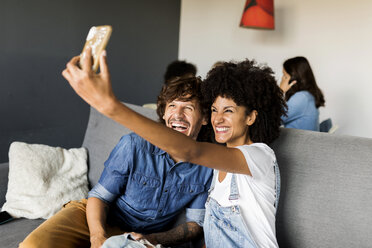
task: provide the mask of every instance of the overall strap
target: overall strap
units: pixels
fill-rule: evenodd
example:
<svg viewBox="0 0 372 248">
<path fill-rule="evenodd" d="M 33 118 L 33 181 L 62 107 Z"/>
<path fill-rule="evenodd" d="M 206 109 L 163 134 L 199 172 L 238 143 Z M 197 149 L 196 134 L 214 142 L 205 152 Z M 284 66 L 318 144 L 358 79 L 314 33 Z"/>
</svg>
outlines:
<svg viewBox="0 0 372 248">
<path fill-rule="evenodd" d="M 215 180 L 218 173 L 219 172 L 215 169 L 213 169 L 213 174 L 212 181 L 210 187 L 210 189 L 208 191 L 208 196 L 214 188 L 215 186 Z"/>
<path fill-rule="evenodd" d="M 276 187 L 276 192 L 275 207 L 277 210 L 279 201 L 280 193 L 280 174 L 279 167 L 276 161 L 275 162 L 274 167 L 276 183 L 275 185 Z"/>
<path fill-rule="evenodd" d="M 230 187 L 230 191 L 229 200 L 238 200 L 239 198 L 239 192 L 236 180 L 236 174 L 232 173 L 231 183 Z"/>
</svg>

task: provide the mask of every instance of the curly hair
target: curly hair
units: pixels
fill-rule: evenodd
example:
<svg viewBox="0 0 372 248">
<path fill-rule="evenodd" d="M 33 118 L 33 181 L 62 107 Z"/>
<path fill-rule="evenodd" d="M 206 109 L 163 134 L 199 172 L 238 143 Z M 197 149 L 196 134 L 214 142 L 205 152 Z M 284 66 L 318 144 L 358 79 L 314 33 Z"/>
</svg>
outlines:
<svg viewBox="0 0 372 248">
<path fill-rule="evenodd" d="M 255 123 L 249 127 L 248 131 L 250 139 L 254 142 L 261 142 L 269 144 L 279 136 L 281 121 L 281 116 L 285 114 L 287 107 L 282 93 L 274 78 L 272 69 L 266 66 L 260 66 L 253 60 L 247 60 L 238 63 L 232 62 L 225 62 L 221 65 L 212 69 L 208 74 L 202 85 L 202 91 L 204 102 L 204 106 L 211 106 L 218 96 L 231 99 L 239 106 L 245 106 L 247 116 L 255 109 L 258 113 Z"/>
<path fill-rule="evenodd" d="M 305 57 L 298 57 L 290 58 L 283 63 L 283 67 L 286 72 L 291 76 L 291 81 L 296 79 L 297 83 L 292 86 L 286 93 L 285 98 L 287 102 L 293 94 L 294 95 L 296 92 L 305 90 L 309 92 L 314 96 L 316 108 L 318 108 L 325 105 L 325 101 L 323 93 L 317 85 L 313 72 L 308 61 Z"/>
</svg>

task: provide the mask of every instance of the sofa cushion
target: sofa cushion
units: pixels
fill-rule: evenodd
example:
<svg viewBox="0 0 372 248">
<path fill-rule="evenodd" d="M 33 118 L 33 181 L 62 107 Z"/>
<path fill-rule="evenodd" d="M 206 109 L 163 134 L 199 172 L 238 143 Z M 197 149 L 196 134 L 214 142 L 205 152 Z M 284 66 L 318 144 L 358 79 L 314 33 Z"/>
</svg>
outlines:
<svg viewBox="0 0 372 248">
<path fill-rule="evenodd" d="M 315 132 L 292 129 L 283 129 L 281 135 L 272 145 L 276 154 L 281 174 L 281 192 L 277 218 L 277 236 L 280 247 L 292 248 L 297 247 L 305 248 L 309 247 L 371 247 L 372 214 L 372 139 Z"/>
<path fill-rule="evenodd" d="M 20 219 L 16 219 L 5 224 L 0 226 L 0 230 L 1 235 L 0 246 L 2 248 L 13 248 L 18 247 L 18 244 L 24 240 L 29 233 L 30 233 L 42 223 L 45 221 L 42 219 L 31 220 L 22 218 Z"/>
<path fill-rule="evenodd" d="M 0 206 L 2 206 L 5 202 L 5 197 L 7 189 L 8 180 L 9 164 L 10 163 L 1 163 L 0 166 Z"/>
<path fill-rule="evenodd" d="M 25 217 L 30 219 L 41 218 L 48 218 L 58 211 L 59 211 L 63 204 L 71 200 L 77 200 L 86 197 L 88 191 L 87 170 L 87 153 L 85 148 L 76 148 L 67 150 L 59 147 L 51 147 L 46 145 L 34 144 L 29 144 L 21 142 L 13 142 L 10 147 L 9 152 L 9 176 L 8 189 L 6 195 L 6 201 L 1 210 L 9 212 L 13 217 Z"/>
<path fill-rule="evenodd" d="M 89 165 L 89 171 L 88 176 L 91 186 L 94 186 L 98 181 L 101 174 L 103 170 L 104 164 L 110 153 L 114 147 L 119 141 L 122 136 L 131 132 L 131 131 L 122 125 L 104 116 L 97 111 L 91 107 L 89 120 L 88 125 L 83 143 L 83 147 L 87 148 L 89 153 L 88 157 Z M 155 110 L 146 108 L 140 106 L 129 104 L 125 105 L 145 116 L 154 120 L 158 120 L 158 117 Z"/>
</svg>

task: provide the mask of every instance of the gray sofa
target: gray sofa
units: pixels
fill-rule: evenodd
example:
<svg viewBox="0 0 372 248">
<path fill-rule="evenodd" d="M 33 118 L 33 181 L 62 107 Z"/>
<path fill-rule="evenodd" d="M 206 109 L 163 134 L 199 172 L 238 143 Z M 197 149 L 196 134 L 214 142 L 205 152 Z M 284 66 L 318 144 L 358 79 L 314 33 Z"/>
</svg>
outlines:
<svg viewBox="0 0 372 248">
<path fill-rule="evenodd" d="M 277 217 L 277 235 L 280 247 L 291 248 L 336 247 L 372 247 L 372 139 L 338 135 L 290 129 L 283 129 L 280 137 L 272 144 L 277 156 L 282 180 L 280 202 Z M 89 180 L 92 186 L 98 181 L 103 165 L 110 152 L 121 136 L 129 132 L 126 128 L 103 116 L 92 108 L 83 144 L 89 151 Z M 19 219 L 0 226 L 0 248 L 15 247 L 35 228 L 44 220 L 35 220 Z M 8 164 L 3 162 L 0 166 L 0 206 L 4 204 L 7 185 Z M 137 111 L 153 119 L 157 118 L 155 111 L 133 105 L 128 105 Z"/>
</svg>

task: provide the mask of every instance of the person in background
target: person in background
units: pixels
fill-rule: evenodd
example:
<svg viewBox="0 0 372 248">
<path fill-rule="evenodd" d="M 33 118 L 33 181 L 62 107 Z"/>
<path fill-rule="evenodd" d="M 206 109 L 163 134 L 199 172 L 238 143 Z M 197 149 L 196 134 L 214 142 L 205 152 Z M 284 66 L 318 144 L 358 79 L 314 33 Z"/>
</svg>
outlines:
<svg viewBox="0 0 372 248">
<path fill-rule="evenodd" d="M 280 83 L 280 87 L 285 95 L 285 99 L 287 102 L 288 109 L 287 114 L 282 116 L 282 120 L 284 127 L 308 130 L 319 131 L 319 112 L 318 108 L 325 105 L 325 100 L 322 92 L 317 85 L 313 72 L 308 61 L 305 57 L 294 57 L 285 61 L 283 65 L 283 75 Z"/>
<path fill-rule="evenodd" d="M 133 111 L 124 105 L 117 99 L 112 91 L 110 76 L 104 52 L 100 58 L 101 74 L 95 75 L 91 68 L 91 56 L 89 52 L 82 60 L 83 68 L 79 69 L 77 65 L 80 56 L 73 57 L 62 74 L 68 81 L 77 94 L 98 111 L 135 132 L 149 142 L 168 152 L 171 156 L 182 161 L 187 161 L 216 169 L 212 183 L 210 194 L 206 203 L 206 213 L 203 227 L 205 235 L 206 246 L 215 248 L 224 247 L 243 247 L 252 248 L 265 247 L 274 248 L 278 247 L 275 231 L 275 215 L 279 197 L 280 183 L 279 171 L 274 152 L 268 145 L 279 136 L 280 131 L 281 117 L 285 112 L 285 103 L 282 92 L 278 86 L 270 68 L 258 66 L 254 61 L 247 60 L 239 63 L 226 63 L 211 70 L 202 84 L 202 91 L 206 106 L 210 106 L 211 120 L 217 142 L 222 145 L 205 142 L 199 142 L 151 120 Z"/>
<path fill-rule="evenodd" d="M 166 71 L 164 75 L 164 83 L 170 82 L 171 81 L 178 77 L 182 78 L 189 77 L 195 77 L 197 72 L 197 70 L 196 66 L 192 64 L 185 61 L 176 60 L 171 63 L 167 66 Z"/>
<path fill-rule="evenodd" d="M 216 61 L 212 66 L 212 68 L 210 69 L 212 69 L 216 67 L 220 66 L 224 64 L 224 61 Z"/>
<path fill-rule="evenodd" d="M 190 63 L 185 62 L 187 61 L 182 61 L 176 60 L 171 63 L 167 66 L 166 71 L 164 75 L 164 80 L 163 84 L 166 84 L 170 82 L 176 81 L 180 79 L 194 77 L 196 76 L 197 70 L 196 66 Z M 152 109 L 156 110 L 157 108 L 157 104 L 155 103 L 146 103 L 142 105 L 143 107 Z"/>
</svg>

